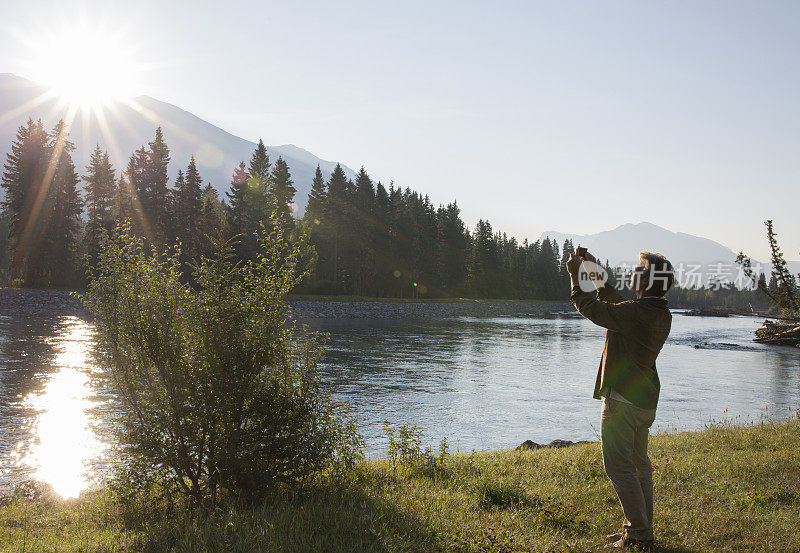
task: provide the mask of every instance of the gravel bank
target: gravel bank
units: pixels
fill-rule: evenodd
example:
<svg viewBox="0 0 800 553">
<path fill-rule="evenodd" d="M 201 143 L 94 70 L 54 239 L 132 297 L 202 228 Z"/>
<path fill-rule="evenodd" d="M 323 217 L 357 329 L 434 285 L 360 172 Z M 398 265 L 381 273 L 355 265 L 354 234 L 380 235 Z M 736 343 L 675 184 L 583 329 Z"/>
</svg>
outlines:
<svg viewBox="0 0 800 553">
<path fill-rule="evenodd" d="M 88 314 L 84 309 L 80 300 L 69 291 L 4 288 L 0 288 L 0 316 L 48 316 L 52 315 L 69 316 L 75 316 L 88 319 Z"/>
<path fill-rule="evenodd" d="M 529 302 L 491 301 L 416 302 L 366 301 L 298 301 L 289 301 L 294 314 L 300 319 L 427 319 L 468 316 L 473 317 L 520 316 L 534 316 L 552 313 L 573 312 L 571 305 L 567 302 L 533 301 Z"/>
<path fill-rule="evenodd" d="M 417 302 L 298 300 L 290 300 L 289 305 L 294 315 L 301 320 L 341 319 L 358 320 L 391 319 L 430 319 L 456 317 L 532 316 L 573 311 L 568 302 L 533 301 L 529 302 L 487 301 Z M 88 317 L 79 299 L 68 291 L 0 288 L 0 315 L 31 316 L 62 315 Z"/>
</svg>

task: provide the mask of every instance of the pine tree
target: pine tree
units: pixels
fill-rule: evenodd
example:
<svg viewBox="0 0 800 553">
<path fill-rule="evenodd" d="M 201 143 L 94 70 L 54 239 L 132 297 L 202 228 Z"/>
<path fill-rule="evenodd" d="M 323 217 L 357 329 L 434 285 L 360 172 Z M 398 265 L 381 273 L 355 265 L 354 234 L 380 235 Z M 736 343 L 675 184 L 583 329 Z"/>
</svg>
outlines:
<svg viewBox="0 0 800 553">
<path fill-rule="evenodd" d="M 324 209 L 327 198 L 327 191 L 325 181 L 319 165 L 317 166 L 311 189 L 308 197 L 308 201 L 304 215 L 305 220 L 314 225 L 319 225 L 324 218 Z"/>
<path fill-rule="evenodd" d="M 170 161 L 170 151 L 164 139 L 162 129 L 158 127 L 153 141 L 149 143 L 149 149 L 147 153 L 147 162 L 145 174 L 145 194 L 139 196 L 145 218 L 151 229 L 151 239 L 157 244 L 165 244 L 168 239 L 169 210 L 168 193 L 168 165 Z"/>
<path fill-rule="evenodd" d="M 114 218 L 115 188 L 116 180 L 115 171 L 109 159 L 108 153 L 103 151 L 98 144 L 92 153 L 87 168 L 87 173 L 84 177 L 88 219 L 86 231 L 86 243 L 87 253 L 90 265 L 93 266 L 99 251 L 99 241 L 102 233 L 111 231 L 115 224 Z"/>
<path fill-rule="evenodd" d="M 479 297 L 491 297 L 493 292 L 493 284 L 492 279 L 496 262 L 495 245 L 490 222 L 480 219 L 477 224 L 473 234 L 469 273 L 469 282 L 472 292 Z"/>
<path fill-rule="evenodd" d="M 450 297 L 454 297 L 463 293 L 467 272 L 468 248 L 468 238 L 465 226 L 460 217 L 460 210 L 455 201 L 438 209 L 437 226 L 438 253 L 437 268 L 442 292 Z"/>
<path fill-rule="evenodd" d="M 778 306 L 795 315 L 800 309 L 800 295 L 798 291 L 797 281 L 788 268 L 782 252 L 777 241 L 777 234 L 775 233 L 772 220 L 768 220 L 764 222 L 767 229 L 767 237 L 771 252 L 772 276 L 776 278 L 776 290 L 774 295 L 778 298 Z"/>
<path fill-rule="evenodd" d="M 64 122 L 60 121 L 50 135 L 51 164 L 55 165 L 53 180 L 50 186 L 53 194 L 50 226 L 48 234 L 46 259 L 47 267 L 43 284 L 47 286 L 63 287 L 76 285 L 81 277 L 79 259 L 82 202 L 78 190 L 80 179 L 72 160 L 71 155 L 75 148 L 74 144 L 68 140 L 68 129 Z"/>
<path fill-rule="evenodd" d="M 134 187 L 126 177 L 126 173 L 124 171 L 117 180 L 116 187 L 113 214 L 115 223 L 133 222 L 137 212 L 137 207 L 136 192 Z"/>
<path fill-rule="evenodd" d="M 327 275 L 330 267 L 330 242 L 328 234 L 329 220 L 326 212 L 327 196 L 327 187 L 319 164 L 316 169 L 302 223 L 309 237 L 309 242 L 315 253 L 315 258 L 312 270 L 310 274 L 307 290 L 311 292 L 329 293 L 333 292 L 325 281 L 329 280 Z"/>
<path fill-rule="evenodd" d="M 49 185 L 48 170 L 50 159 L 49 139 L 40 119 L 36 122 L 29 118 L 26 124 L 18 129 L 16 137 L 7 156 L 2 179 L 2 185 L 5 190 L 3 208 L 9 219 L 8 245 L 11 262 L 9 269 L 9 279 L 21 279 L 26 286 L 31 286 L 38 271 L 49 222 Z"/>
<path fill-rule="evenodd" d="M 9 245 L 12 251 L 9 275 L 12 279 L 21 279 L 25 286 L 42 287 L 75 285 L 79 276 L 78 249 L 79 242 L 81 202 L 77 189 L 79 179 L 70 155 L 75 146 L 68 140 L 67 125 L 61 120 L 49 135 L 40 121 L 35 123 L 29 119 L 27 125 L 19 129 L 5 164 L 2 183 L 7 193 L 3 205 L 9 220 Z"/>
<path fill-rule="evenodd" d="M 227 235 L 226 212 L 226 206 L 220 201 L 216 190 L 209 184 L 203 189 L 201 210 L 198 225 L 198 231 L 200 236 L 199 245 L 199 251 L 200 255 L 210 256 L 213 252 L 211 240 Z"/>
<path fill-rule="evenodd" d="M 271 214 L 274 207 L 275 199 L 271 192 L 271 180 L 270 173 L 271 163 L 263 140 L 260 139 L 248 165 L 248 173 L 249 177 L 245 197 L 245 207 L 247 214 L 247 227 L 246 231 L 248 243 L 248 258 L 253 257 L 255 250 L 255 244 L 253 234 L 262 223 L 269 228 Z"/>
<path fill-rule="evenodd" d="M 375 293 L 379 296 L 385 296 L 390 295 L 396 279 L 394 275 L 395 267 L 391 257 L 391 244 L 392 238 L 391 233 L 392 213 L 390 197 L 388 192 L 382 183 L 378 182 L 376 186 L 374 217 L 376 227 L 373 241 L 376 252 L 374 260 L 375 264 Z"/>
<path fill-rule="evenodd" d="M 125 178 L 121 180 L 118 188 L 120 200 L 120 208 L 118 214 L 120 222 L 130 219 L 135 233 L 146 237 L 153 243 L 154 235 L 149 209 L 151 204 L 149 186 L 149 162 L 147 149 L 143 146 L 131 155 L 125 171 Z"/>
<path fill-rule="evenodd" d="M 389 250 L 389 257 L 391 261 L 394 280 L 392 285 L 394 297 L 404 297 L 408 288 L 413 281 L 411 275 L 410 260 L 412 246 L 409 237 L 412 231 L 412 226 L 407 205 L 408 194 L 404 193 L 399 187 L 394 187 L 394 183 L 390 181 L 390 187 L 388 192 L 390 217 L 390 236 L 391 242 Z"/>
<path fill-rule="evenodd" d="M 234 235 L 243 233 L 245 229 L 246 207 L 248 182 L 250 177 L 243 161 L 234 170 L 231 180 L 230 191 L 226 193 L 229 203 L 228 218 L 231 231 Z"/>
<path fill-rule="evenodd" d="M 348 180 L 345 173 L 340 164 L 337 164 L 332 173 L 328 182 L 327 204 L 325 210 L 328 215 L 330 223 L 328 230 L 332 245 L 330 275 L 335 287 L 345 292 L 345 285 L 349 280 L 343 260 L 345 251 L 348 220 L 350 214 L 348 208 L 350 196 Z"/>
<path fill-rule="evenodd" d="M 253 222 L 253 231 L 262 222 L 268 225 L 275 202 L 275 198 L 272 192 L 270 168 L 271 164 L 267 150 L 261 138 L 248 165 L 249 178 L 246 203 L 251 214 L 250 216 Z"/>
<path fill-rule="evenodd" d="M 256 251 L 256 243 L 254 233 L 262 223 L 268 226 L 270 217 L 272 203 L 270 199 L 270 161 L 264 142 L 260 140 L 246 169 L 242 162 L 234 172 L 231 184 L 231 190 L 228 195 L 230 201 L 229 214 L 229 221 L 232 233 L 239 236 L 237 248 L 237 255 L 243 260 L 253 259 Z"/>
<path fill-rule="evenodd" d="M 364 167 L 362 166 L 356 178 L 353 202 L 352 242 L 354 247 L 354 264 L 352 273 L 354 277 L 353 287 L 355 295 L 371 295 L 375 292 L 373 284 L 375 273 L 374 256 L 376 243 L 374 243 L 375 231 L 374 216 L 375 192 L 373 184 Z"/>
<path fill-rule="evenodd" d="M 198 224 L 201 216 L 202 200 L 202 179 L 197 169 L 194 156 L 192 156 L 184 176 L 181 170 L 175 184 L 174 203 L 174 219 L 176 231 L 176 236 L 182 244 L 182 257 L 187 260 L 195 258 L 199 254 L 200 238 Z"/>
<path fill-rule="evenodd" d="M 270 182 L 273 200 L 277 218 L 284 234 L 287 238 L 294 226 L 294 219 L 292 215 L 294 208 L 294 197 L 296 192 L 288 166 L 280 156 L 275 163 L 270 176 Z"/>
<path fill-rule="evenodd" d="M 266 147 L 260 138 L 258 144 L 251 158 L 248 168 L 248 172 L 251 178 L 256 179 L 264 190 L 268 189 L 271 163 L 269 157 Z"/>
<path fill-rule="evenodd" d="M 757 287 L 758 289 L 763 290 L 768 289 L 765 274 L 764 272 L 760 272 L 758 276 Z"/>
<path fill-rule="evenodd" d="M 537 281 L 536 285 L 538 296 L 542 299 L 558 299 L 562 297 L 565 292 L 559 269 L 560 262 L 558 245 L 555 241 L 545 237 L 541 244 L 541 248 L 537 259 L 536 276 Z"/>
</svg>

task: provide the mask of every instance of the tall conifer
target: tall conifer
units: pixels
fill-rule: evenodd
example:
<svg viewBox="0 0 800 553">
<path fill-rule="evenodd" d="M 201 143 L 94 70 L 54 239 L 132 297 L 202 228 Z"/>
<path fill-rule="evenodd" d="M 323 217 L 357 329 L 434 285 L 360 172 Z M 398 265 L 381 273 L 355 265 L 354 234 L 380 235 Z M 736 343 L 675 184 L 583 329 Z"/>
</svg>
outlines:
<svg viewBox="0 0 800 553">
<path fill-rule="evenodd" d="M 46 231 L 46 218 L 43 204 L 46 198 L 47 192 L 45 181 L 50 163 L 48 137 L 41 120 L 35 122 L 29 118 L 26 125 L 19 127 L 16 137 L 7 155 L 2 178 L 2 186 L 5 190 L 3 209 L 9 220 L 8 241 L 10 263 L 9 272 L 10 279 L 20 278 L 25 284 L 29 284 L 39 258 Z"/>
<path fill-rule="evenodd" d="M 86 184 L 85 190 L 88 218 L 86 230 L 86 246 L 90 265 L 94 264 L 99 248 L 99 240 L 101 234 L 112 230 L 115 224 L 114 214 L 116 175 L 107 152 L 103 151 L 98 144 L 91 155 L 86 174 L 83 178 Z"/>
<path fill-rule="evenodd" d="M 147 151 L 146 182 L 145 186 L 146 194 L 140 197 L 143 209 L 143 213 L 151 229 L 152 239 L 159 244 L 164 244 L 168 238 L 167 233 L 169 221 L 168 184 L 168 167 L 170 160 L 170 152 L 164 138 L 162 128 L 158 127 L 153 141 L 149 143 L 149 150 Z"/>
<path fill-rule="evenodd" d="M 69 140 L 67 124 L 60 120 L 50 135 L 51 166 L 54 165 L 53 180 L 50 186 L 52 197 L 52 208 L 48 232 L 46 263 L 46 268 L 43 272 L 45 286 L 63 287 L 76 285 L 81 278 L 79 259 L 79 241 L 82 223 L 81 219 L 82 203 L 78 190 L 80 179 L 71 156 L 76 146 Z"/>
<path fill-rule="evenodd" d="M 179 170 L 179 176 L 176 182 L 174 195 L 175 201 L 174 210 L 176 230 L 176 235 L 182 244 L 182 251 L 185 258 L 190 259 L 197 255 L 200 242 L 199 230 L 198 226 L 202 207 L 202 179 L 197 169 L 194 156 L 192 156 L 184 177 L 183 173 Z"/>
<path fill-rule="evenodd" d="M 281 156 L 276 161 L 270 176 L 270 181 L 272 193 L 272 197 L 277 214 L 284 233 L 290 232 L 294 226 L 294 222 L 292 214 L 294 210 L 294 197 L 296 192 L 288 166 Z"/>
</svg>

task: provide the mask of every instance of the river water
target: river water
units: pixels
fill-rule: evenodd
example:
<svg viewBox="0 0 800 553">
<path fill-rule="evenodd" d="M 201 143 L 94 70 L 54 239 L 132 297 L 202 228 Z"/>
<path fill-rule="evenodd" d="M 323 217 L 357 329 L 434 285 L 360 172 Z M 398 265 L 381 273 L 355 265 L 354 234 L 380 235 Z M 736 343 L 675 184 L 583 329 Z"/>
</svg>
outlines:
<svg viewBox="0 0 800 553">
<path fill-rule="evenodd" d="M 425 430 L 424 444 L 435 447 L 446 436 L 452 450 L 466 451 L 514 447 L 528 438 L 540 443 L 556 439 L 597 440 L 600 402 L 590 398 L 603 343 L 603 331 L 576 315 L 565 313 L 528 316 L 440 316 L 430 319 L 316 320 L 313 324 L 330 335 L 321 375 L 334 387 L 336 400 L 347 401 L 358 418 L 369 456 L 381 455 L 387 445 L 383 424 L 413 424 Z M 88 356 L 93 330 L 84 320 L 73 316 L 0 316 L 0 488 L 8 488 L 16 479 L 33 478 L 48 482 L 64 497 L 76 496 L 90 484 L 102 467 L 109 448 L 108 414 L 115 404 L 109 394 L 95 388 Z M 764 416 L 783 418 L 800 407 L 800 349 L 753 344 L 752 334 L 762 320 L 746 317 L 716 318 L 689 317 L 675 313 L 672 333 L 657 363 L 663 387 L 654 429 L 667 432 L 702 428 L 713 419 L 756 420 Z"/>
</svg>

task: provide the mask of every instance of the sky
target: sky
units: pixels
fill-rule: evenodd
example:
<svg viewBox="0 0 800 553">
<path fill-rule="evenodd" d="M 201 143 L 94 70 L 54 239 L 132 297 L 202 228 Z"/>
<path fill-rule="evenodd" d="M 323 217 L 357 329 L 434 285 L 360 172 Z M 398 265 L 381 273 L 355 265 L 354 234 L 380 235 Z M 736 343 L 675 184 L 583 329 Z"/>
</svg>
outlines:
<svg viewBox="0 0 800 553">
<path fill-rule="evenodd" d="M 800 3 L 719 1 L 509 2 L 427 1 L 247 2 L 160 1 L 0 2 L 0 70 L 46 81 L 40 67 L 31 64 L 30 43 L 43 33 L 64 33 L 80 24 L 112 29 L 131 47 L 123 63 L 135 68 L 130 94 L 147 94 L 187 110 L 239 136 L 273 145 L 291 143 L 356 169 L 363 165 L 374 179 L 427 193 L 435 204 L 457 200 L 470 227 L 481 217 L 508 235 L 535 240 L 545 230 L 589 234 L 645 220 L 673 230 L 707 237 L 763 260 L 768 258 L 763 221 L 772 218 L 787 259 L 800 259 Z M 70 63 L 68 49 L 53 53 Z"/>
</svg>

